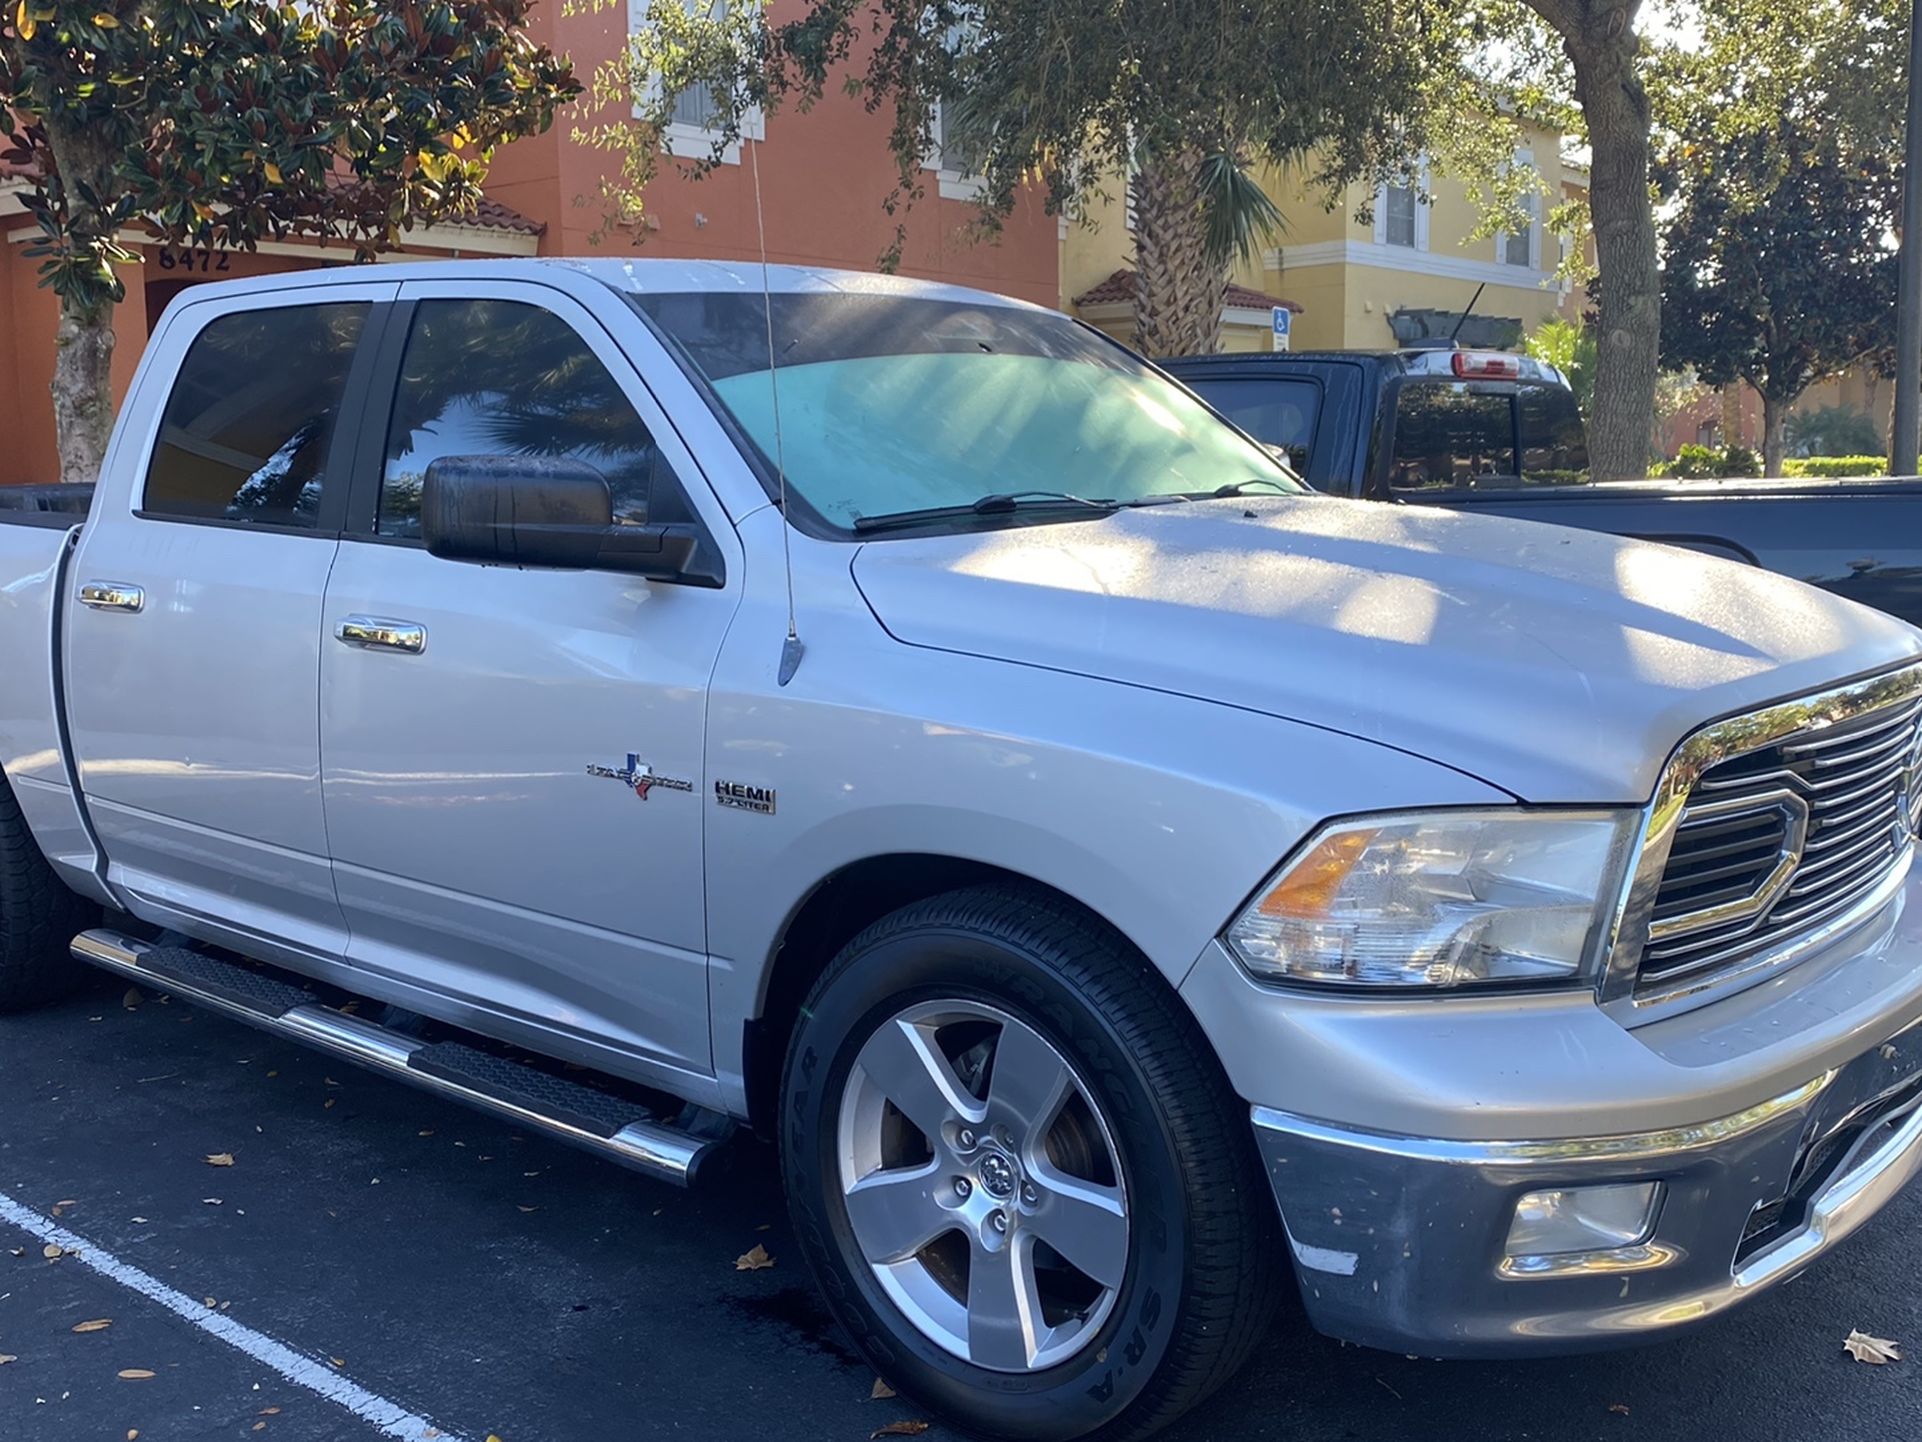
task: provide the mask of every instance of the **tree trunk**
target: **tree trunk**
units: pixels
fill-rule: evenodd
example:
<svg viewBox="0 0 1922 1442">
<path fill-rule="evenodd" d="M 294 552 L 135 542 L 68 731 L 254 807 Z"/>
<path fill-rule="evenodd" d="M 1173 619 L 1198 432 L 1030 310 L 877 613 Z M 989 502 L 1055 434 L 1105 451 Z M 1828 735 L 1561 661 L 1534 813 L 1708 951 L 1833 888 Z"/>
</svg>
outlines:
<svg viewBox="0 0 1922 1442">
<path fill-rule="evenodd" d="M 54 372 L 50 387 L 62 483 L 92 483 L 98 479 L 114 417 L 110 370 L 115 340 L 112 303 L 90 309 L 63 297 L 56 334 Z"/>
<path fill-rule="evenodd" d="M 1762 396 L 1763 406 L 1763 475 L 1776 478 L 1782 475 L 1785 456 L 1785 425 L 1790 403 L 1776 400 L 1765 392 Z"/>
<path fill-rule="evenodd" d="M 1219 350 L 1223 290 L 1227 279 L 1226 269 L 1207 260 L 1207 225 L 1199 188 L 1200 154 L 1188 151 L 1146 160 L 1130 180 L 1135 216 L 1137 348 L 1153 358 L 1208 354 Z"/>
<path fill-rule="evenodd" d="M 111 383 L 115 301 L 97 285 L 88 288 L 92 294 L 74 294 L 57 285 L 61 293 L 51 397 L 62 483 L 91 483 L 97 481 L 114 419 Z M 44 122 L 54 162 L 47 189 L 68 244 L 80 248 L 98 236 L 104 218 L 83 199 L 88 194 L 112 196 L 115 158 L 99 133 L 64 117 L 49 115 Z"/>
<path fill-rule="evenodd" d="M 1590 207 L 1597 251 L 1599 303 L 1598 356 L 1589 442 L 1592 471 L 1596 480 L 1639 478 L 1647 474 L 1659 356 L 1660 300 L 1655 229 L 1649 178 L 1651 109 L 1636 70 L 1638 43 L 1632 24 L 1641 0 L 1526 0 L 1559 33 L 1573 68 L 1591 146 Z"/>
</svg>

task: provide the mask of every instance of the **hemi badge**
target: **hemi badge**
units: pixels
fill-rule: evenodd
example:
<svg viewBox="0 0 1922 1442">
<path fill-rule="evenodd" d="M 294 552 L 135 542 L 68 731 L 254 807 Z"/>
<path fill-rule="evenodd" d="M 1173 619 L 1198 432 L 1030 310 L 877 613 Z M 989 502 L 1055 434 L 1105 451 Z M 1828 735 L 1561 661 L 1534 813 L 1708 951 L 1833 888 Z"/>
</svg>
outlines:
<svg viewBox="0 0 1922 1442">
<path fill-rule="evenodd" d="M 715 800 L 720 806 L 744 810 L 761 814 L 774 815 L 776 808 L 776 791 L 772 788 L 765 788 L 732 781 L 718 780 L 714 784 Z"/>
</svg>

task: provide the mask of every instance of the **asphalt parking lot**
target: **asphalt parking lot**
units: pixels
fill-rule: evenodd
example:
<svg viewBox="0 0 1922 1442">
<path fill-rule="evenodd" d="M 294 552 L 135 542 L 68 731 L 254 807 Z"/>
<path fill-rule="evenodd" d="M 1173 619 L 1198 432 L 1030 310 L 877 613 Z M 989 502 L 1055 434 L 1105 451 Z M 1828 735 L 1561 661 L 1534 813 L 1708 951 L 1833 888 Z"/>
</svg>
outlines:
<svg viewBox="0 0 1922 1442">
<path fill-rule="evenodd" d="M 870 1397 L 874 1379 L 829 1322 L 791 1245 L 768 1151 L 738 1142 L 702 1190 L 680 1192 L 175 1001 L 123 1006 L 125 986 L 103 976 L 70 1002 L 0 1024 L 0 1278 L 0 1436 L 10 1442 L 214 1438 L 348 1442 L 431 1432 L 462 1442 L 621 1442 L 636 1438 L 863 1439 L 890 1422 L 919 1420 L 909 1402 Z M 1288 1438 L 1291 1442 L 1549 1439 L 1902 1439 L 1922 1436 L 1922 1194 L 1914 1191 L 1819 1269 L 1705 1331 L 1628 1353 L 1510 1364 L 1432 1364 L 1341 1346 L 1284 1322 L 1242 1378 L 1168 1438 Z M 1876 1368 L 1848 1360 L 1841 1339 L 1856 1328 L 1908 1343 L 1914 1359 Z M 47 1226 L 73 1233 L 86 1256 L 45 1257 Z M 738 1271 L 735 1259 L 760 1244 L 774 1266 Z"/>
</svg>

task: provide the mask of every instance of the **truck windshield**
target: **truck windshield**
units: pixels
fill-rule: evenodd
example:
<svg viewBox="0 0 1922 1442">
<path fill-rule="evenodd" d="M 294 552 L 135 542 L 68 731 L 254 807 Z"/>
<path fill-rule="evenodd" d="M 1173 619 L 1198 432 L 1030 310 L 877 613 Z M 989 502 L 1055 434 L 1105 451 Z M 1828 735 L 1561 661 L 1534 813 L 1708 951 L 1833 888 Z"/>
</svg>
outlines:
<svg viewBox="0 0 1922 1442">
<path fill-rule="evenodd" d="M 1059 315 L 990 303 L 828 292 L 772 296 L 773 352 L 778 361 L 779 439 L 789 488 L 830 525 L 850 531 L 859 518 L 960 507 L 940 523 L 959 528 L 1019 513 L 1024 522 L 1086 519 L 1085 507 L 967 510 L 982 497 L 1053 491 L 1122 504 L 1169 496 L 1209 497 L 1222 487 L 1259 479 L 1263 490 L 1305 490 L 1272 458 L 1151 367 Z M 777 445 L 767 326 L 760 294 L 693 292 L 631 295 L 630 301 L 676 345 L 771 466 Z"/>
</svg>

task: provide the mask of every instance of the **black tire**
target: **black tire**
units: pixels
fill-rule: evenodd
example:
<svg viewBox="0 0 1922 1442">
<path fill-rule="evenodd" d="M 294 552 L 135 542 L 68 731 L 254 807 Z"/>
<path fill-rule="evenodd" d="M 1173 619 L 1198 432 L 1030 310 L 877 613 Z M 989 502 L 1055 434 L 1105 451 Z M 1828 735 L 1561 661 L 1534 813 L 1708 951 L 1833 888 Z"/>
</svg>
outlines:
<svg viewBox="0 0 1922 1442">
<path fill-rule="evenodd" d="M 1272 1197 L 1247 1134 L 1247 1108 L 1233 1093 L 1198 1028 L 1158 974 L 1112 928 L 1039 888 L 995 885 L 959 891 L 912 905 L 872 925 L 848 944 L 815 984 L 800 1014 L 784 1070 L 780 1138 L 784 1179 L 797 1235 L 834 1313 L 879 1375 L 918 1404 L 977 1434 L 1035 1442 L 1090 1438 L 1119 1442 L 1156 1432 L 1229 1379 L 1268 1329 L 1292 1273 L 1280 1240 Z M 973 998 L 1031 1026 L 1085 1078 L 1113 1132 L 1132 1213 L 1126 1275 L 1094 1340 L 1055 1366 L 1021 1373 L 981 1369 L 930 1340 L 887 1298 L 853 1241 L 837 1163 L 839 1108 L 857 1053 L 874 1030 L 908 1006 L 936 998 Z"/>
<path fill-rule="evenodd" d="M 68 948 L 74 936 L 90 924 L 97 911 L 59 881 L 28 828 L 9 784 L 0 776 L 0 1013 L 23 1010 L 53 999 L 70 989 L 82 973 L 81 964 L 73 959 Z"/>
</svg>

